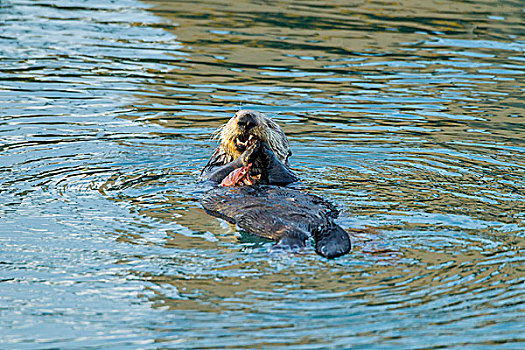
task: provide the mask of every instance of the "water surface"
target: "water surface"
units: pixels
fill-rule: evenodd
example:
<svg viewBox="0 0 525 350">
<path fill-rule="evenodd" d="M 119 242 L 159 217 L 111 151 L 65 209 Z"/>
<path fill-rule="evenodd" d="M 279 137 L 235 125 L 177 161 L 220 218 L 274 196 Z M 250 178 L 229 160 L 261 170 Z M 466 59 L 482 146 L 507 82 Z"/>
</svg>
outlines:
<svg viewBox="0 0 525 350">
<path fill-rule="evenodd" d="M 524 96 L 525 59 L 524 7 L 521 1 L 333 1 L 325 4 L 313 1 L 239 1 L 233 6 L 226 1 L 33 1 L 11 0 L 0 3 L 0 347 L 22 349 L 77 348 L 278 348 L 305 349 L 348 348 L 522 348 L 524 344 L 525 153 Z M 278 256 L 267 254 L 271 243 L 258 241 L 202 211 L 195 184 L 198 174 L 217 144 L 209 136 L 241 107 L 261 110 L 278 121 L 290 139 L 293 154 L 291 162 L 306 190 L 330 199 L 341 211 L 339 223 L 353 234 L 354 249 L 348 256 L 329 261 L 309 250 L 301 254 Z"/>
</svg>

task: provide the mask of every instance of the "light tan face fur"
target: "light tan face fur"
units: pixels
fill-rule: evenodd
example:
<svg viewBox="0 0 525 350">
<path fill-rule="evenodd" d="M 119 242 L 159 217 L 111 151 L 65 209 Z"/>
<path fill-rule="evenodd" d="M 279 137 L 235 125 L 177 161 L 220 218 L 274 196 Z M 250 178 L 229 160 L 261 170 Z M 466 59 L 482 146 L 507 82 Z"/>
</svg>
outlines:
<svg viewBox="0 0 525 350">
<path fill-rule="evenodd" d="M 243 154 L 236 145 L 238 137 L 244 138 L 247 133 L 243 133 L 237 122 L 239 118 L 246 113 L 250 113 L 256 122 L 256 126 L 247 131 L 248 134 L 252 135 L 258 139 L 267 143 L 274 153 L 285 165 L 290 154 L 289 143 L 284 133 L 278 125 L 271 119 L 264 114 L 256 111 L 246 110 L 240 110 L 224 125 L 219 129 L 217 134 L 220 141 L 220 147 L 229 155 L 236 159 Z"/>
</svg>

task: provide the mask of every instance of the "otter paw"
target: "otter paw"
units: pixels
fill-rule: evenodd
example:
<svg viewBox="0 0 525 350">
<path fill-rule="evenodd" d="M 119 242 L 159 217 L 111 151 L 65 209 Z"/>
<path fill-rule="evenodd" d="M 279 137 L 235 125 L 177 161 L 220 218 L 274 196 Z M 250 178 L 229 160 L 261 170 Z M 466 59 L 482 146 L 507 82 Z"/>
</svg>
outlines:
<svg viewBox="0 0 525 350">
<path fill-rule="evenodd" d="M 258 157 L 259 151 L 261 147 L 260 142 L 256 141 L 251 141 L 251 142 L 247 148 L 243 153 L 241 156 L 241 160 L 243 164 L 245 166 L 250 163 L 253 163 L 256 159 Z"/>
<path fill-rule="evenodd" d="M 306 245 L 307 235 L 301 232 L 292 232 L 287 234 L 283 237 L 271 248 L 271 252 L 290 251 L 295 251 L 303 249 Z"/>
<path fill-rule="evenodd" d="M 316 245 L 316 252 L 322 256 L 328 258 L 333 258 L 341 256 L 349 252 L 351 248 L 351 244 L 349 236 L 345 230 L 340 227 L 336 225 L 331 231 L 323 235 L 317 240 Z"/>
</svg>

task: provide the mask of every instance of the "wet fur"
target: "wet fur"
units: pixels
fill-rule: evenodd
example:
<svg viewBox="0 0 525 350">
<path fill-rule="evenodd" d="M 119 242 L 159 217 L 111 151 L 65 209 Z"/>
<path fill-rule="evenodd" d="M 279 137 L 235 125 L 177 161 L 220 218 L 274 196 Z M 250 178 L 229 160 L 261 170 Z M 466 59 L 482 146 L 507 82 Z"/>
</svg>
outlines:
<svg viewBox="0 0 525 350">
<path fill-rule="evenodd" d="M 302 249 L 310 237 L 315 239 L 317 253 L 328 258 L 333 258 L 348 253 L 351 246 L 347 233 L 334 222 L 338 212 L 332 205 L 321 198 L 301 191 L 291 189 L 283 186 L 299 180 L 288 167 L 288 158 L 291 154 L 288 141 L 284 133 L 275 122 L 260 112 L 243 110 L 236 113 L 217 133 L 220 143 L 208 163 L 204 168 L 201 175 L 204 179 L 218 184 L 231 173 L 247 165 L 247 155 L 252 155 L 253 166 L 250 171 L 250 176 L 259 175 L 258 180 L 254 186 L 228 187 L 217 186 L 206 192 L 201 199 L 202 204 L 208 213 L 236 224 L 244 230 L 255 235 L 278 241 L 275 249 Z M 258 145 L 257 151 L 250 152 L 251 147 Z M 247 127 L 247 117 L 249 117 L 250 127 Z"/>
<path fill-rule="evenodd" d="M 291 154 L 288 139 L 278 124 L 264 114 L 260 112 L 248 110 L 242 110 L 237 112 L 233 118 L 232 118 L 218 130 L 217 134 L 220 141 L 220 148 L 225 154 L 233 159 L 238 158 L 242 154 L 235 145 L 235 141 L 237 137 L 241 136 L 242 132 L 238 124 L 239 117 L 246 113 L 252 114 L 258 124 L 248 132 L 259 140 L 265 142 L 282 162 L 287 165 L 288 159 Z"/>
<path fill-rule="evenodd" d="M 227 164 L 239 158 L 243 152 L 236 145 L 237 137 L 246 138 L 251 134 L 258 140 L 265 143 L 282 163 L 283 165 L 288 166 L 288 159 L 291 155 L 288 139 L 278 124 L 264 114 L 260 112 L 248 110 L 240 110 L 225 124 L 218 129 L 215 133 L 215 138 L 220 141 L 219 145 L 214 152 L 211 158 L 204 168 L 201 175 L 213 169 L 213 168 Z M 238 124 L 239 118 L 246 114 L 250 114 L 256 120 L 256 126 L 248 131 L 243 130 Z M 251 175 L 257 175 L 262 173 L 265 165 L 259 161 L 255 163 Z"/>
</svg>

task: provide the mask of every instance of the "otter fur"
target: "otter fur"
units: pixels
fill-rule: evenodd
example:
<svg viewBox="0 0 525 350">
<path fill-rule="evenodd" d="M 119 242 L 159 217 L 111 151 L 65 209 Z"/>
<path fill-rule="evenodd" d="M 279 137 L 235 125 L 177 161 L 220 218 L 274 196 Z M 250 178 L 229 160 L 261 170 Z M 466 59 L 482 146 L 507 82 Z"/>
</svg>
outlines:
<svg viewBox="0 0 525 350">
<path fill-rule="evenodd" d="M 240 110 L 216 133 L 220 143 L 201 173 L 202 179 L 215 185 L 202 196 L 201 203 L 207 212 L 235 224 L 248 233 L 277 241 L 276 249 L 299 249 L 305 247 L 308 240 L 313 237 L 317 253 L 325 257 L 332 258 L 348 253 L 351 247 L 349 235 L 333 221 L 337 218 L 338 212 L 333 205 L 321 198 L 287 186 L 299 179 L 289 168 L 290 147 L 285 134 L 275 122 L 264 114 L 256 111 Z"/>
<path fill-rule="evenodd" d="M 277 123 L 262 113 L 256 111 L 240 110 L 225 124 L 220 128 L 216 134 L 220 142 L 220 148 L 233 159 L 239 158 L 246 147 L 240 147 L 243 141 L 245 142 L 249 136 L 253 136 L 261 141 L 266 142 L 282 163 L 287 164 L 291 153 L 287 137 Z"/>
<path fill-rule="evenodd" d="M 271 119 L 264 114 L 256 111 L 240 110 L 224 125 L 216 133 L 220 143 L 207 164 L 202 171 L 201 176 L 205 179 L 220 182 L 235 169 L 245 167 L 251 164 L 249 173 L 256 183 L 265 184 L 285 185 L 299 180 L 288 167 L 288 159 L 291 155 L 288 139 L 280 127 Z"/>
</svg>

